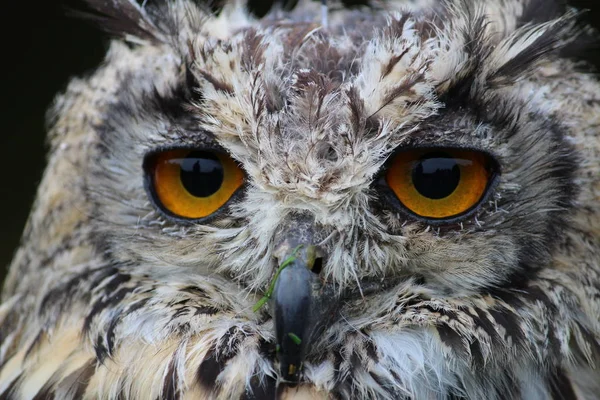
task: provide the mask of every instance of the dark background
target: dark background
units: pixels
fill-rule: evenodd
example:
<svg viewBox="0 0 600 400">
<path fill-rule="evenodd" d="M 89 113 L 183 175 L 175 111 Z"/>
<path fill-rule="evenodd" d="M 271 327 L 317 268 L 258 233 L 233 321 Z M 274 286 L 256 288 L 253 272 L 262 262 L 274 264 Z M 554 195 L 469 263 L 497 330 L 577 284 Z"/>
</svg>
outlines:
<svg viewBox="0 0 600 400">
<path fill-rule="evenodd" d="M 45 111 L 51 103 L 56 93 L 64 89 L 71 76 L 83 76 L 99 64 L 107 48 L 107 37 L 88 22 L 67 16 L 66 8 L 79 8 L 78 2 L 69 0 L 68 5 L 61 1 L 46 0 L 33 2 L 18 1 L 9 3 L 22 9 L 6 10 L 3 5 L 3 21 L 2 62 L 3 67 L 2 92 L 1 122 L 4 128 L 0 136 L 0 171 L 1 175 L 0 192 L 0 202 L 2 213 L 0 225 L 0 281 L 3 274 L 3 268 L 8 265 L 17 246 L 45 164 L 45 128 L 44 123 Z M 600 29 L 600 2 L 596 0 L 569 1 L 572 6 L 591 10 L 582 18 Z M 586 56 L 595 66 L 600 67 L 600 52 L 597 45 L 587 51 Z M 261 7 L 265 6 L 264 0 L 254 0 Z"/>
</svg>

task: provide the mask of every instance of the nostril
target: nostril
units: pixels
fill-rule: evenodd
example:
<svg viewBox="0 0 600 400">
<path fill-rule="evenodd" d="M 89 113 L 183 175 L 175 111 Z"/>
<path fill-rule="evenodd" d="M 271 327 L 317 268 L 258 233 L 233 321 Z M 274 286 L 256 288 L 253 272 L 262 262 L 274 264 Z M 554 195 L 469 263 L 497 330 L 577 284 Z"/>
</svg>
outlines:
<svg viewBox="0 0 600 400">
<path fill-rule="evenodd" d="M 312 268 L 311 271 L 316 274 L 320 274 L 323 266 L 323 258 L 321 257 L 317 257 L 315 260 Z"/>
</svg>

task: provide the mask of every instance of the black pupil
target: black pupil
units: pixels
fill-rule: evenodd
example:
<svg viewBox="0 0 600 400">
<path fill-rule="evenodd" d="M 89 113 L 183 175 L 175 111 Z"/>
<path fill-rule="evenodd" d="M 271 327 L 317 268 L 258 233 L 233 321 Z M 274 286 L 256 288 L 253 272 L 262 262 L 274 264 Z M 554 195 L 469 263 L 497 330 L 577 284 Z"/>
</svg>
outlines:
<svg viewBox="0 0 600 400">
<path fill-rule="evenodd" d="M 427 154 L 415 163 L 412 172 L 412 178 L 413 184 L 418 192 L 425 197 L 432 199 L 442 199 L 448 197 L 455 191 L 459 184 L 460 178 L 460 168 L 456 160 L 451 156 L 443 152 L 434 152 Z"/>
<path fill-rule="evenodd" d="M 224 175 L 223 166 L 217 156 L 211 153 L 203 151 L 194 151 L 187 155 L 180 163 L 181 170 L 180 175 L 181 182 L 187 191 L 194 196 L 199 197 L 207 197 L 212 195 L 217 192 L 223 183 Z"/>
</svg>

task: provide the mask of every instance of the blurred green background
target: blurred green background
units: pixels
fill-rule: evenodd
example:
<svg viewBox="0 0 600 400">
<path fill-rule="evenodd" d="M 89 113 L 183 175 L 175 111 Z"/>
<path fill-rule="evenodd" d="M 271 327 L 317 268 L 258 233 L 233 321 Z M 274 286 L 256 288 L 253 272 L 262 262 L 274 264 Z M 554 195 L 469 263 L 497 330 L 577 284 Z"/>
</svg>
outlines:
<svg viewBox="0 0 600 400">
<path fill-rule="evenodd" d="M 2 268 L 7 267 L 18 244 L 45 162 L 45 135 L 44 120 L 45 112 L 57 92 L 63 90 L 71 76 L 81 76 L 95 67 L 101 60 L 107 47 L 107 38 L 88 22 L 66 16 L 66 8 L 82 9 L 76 0 L 67 2 L 47 0 L 33 3 L 24 1 L 10 2 L 14 10 L 7 10 L 4 16 L 3 53 L 2 62 L 5 73 L 2 80 L 2 95 L 3 105 L 0 109 L 4 128 L 0 138 L 2 154 L 0 168 L 2 179 L 0 198 L 2 213 L 0 228 L 0 279 L 4 274 Z M 590 10 L 583 18 L 600 29 L 600 0 L 580 0 L 568 2 L 573 6 Z M 587 52 L 586 56 L 595 66 L 600 66 L 600 52 L 596 44 Z M 265 0 L 252 0 L 259 8 L 265 8 Z"/>
</svg>

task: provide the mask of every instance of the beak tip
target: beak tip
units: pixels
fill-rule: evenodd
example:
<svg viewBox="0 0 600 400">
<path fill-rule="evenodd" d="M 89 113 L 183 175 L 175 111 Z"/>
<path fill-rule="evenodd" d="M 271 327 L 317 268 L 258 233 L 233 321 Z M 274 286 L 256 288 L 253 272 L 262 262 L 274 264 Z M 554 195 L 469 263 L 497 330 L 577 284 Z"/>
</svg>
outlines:
<svg viewBox="0 0 600 400">
<path fill-rule="evenodd" d="M 295 364 L 291 363 L 281 363 L 281 374 L 282 380 L 289 384 L 297 384 L 299 379 L 299 366 Z"/>
<path fill-rule="evenodd" d="M 288 333 L 283 339 L 279 348 L 278 356 L 280 365 L 280 374 L 282 381 L 289 383 L 298 383 L 304 355 L 304 349 L 301 343 L 296 340 L 300 340 L 296 335 Z M 294 337 L 298 338 L 295 340 L 291 339 Z"/>
</svg>

